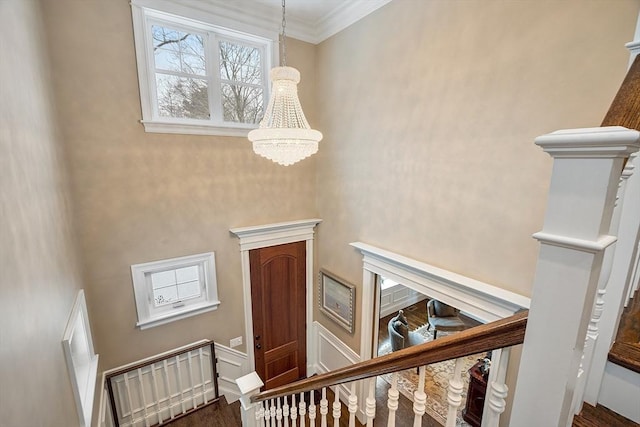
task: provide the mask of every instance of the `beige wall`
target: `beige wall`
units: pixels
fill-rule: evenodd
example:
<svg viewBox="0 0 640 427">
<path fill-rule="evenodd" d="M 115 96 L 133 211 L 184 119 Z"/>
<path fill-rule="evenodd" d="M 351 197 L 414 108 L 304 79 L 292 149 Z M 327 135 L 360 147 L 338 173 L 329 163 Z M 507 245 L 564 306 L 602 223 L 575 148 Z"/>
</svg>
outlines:
<svg viewBox="0 0 640 427">
<path fill-rule="evenodd" d="M 367 243 L 529 296 L 539 246 L 530 236 L 541 228 L 552 160 L 532 143 L 535 137 L 561 128 L 598 126 L 625 74 L 629 54 L 623 45 L 632 39 L 640 1 L 546 1 L 396 0 L 318 46 L 319 129 L 326 135 L 318 156 L 318 213 L 323 220 L 318 239 L 318 263 L 359 286 L 362 280 L 361 254 L 348 245 L 355 240 Z M 317 311 L 316 317 L 355 350 L 359 349 L 359 324 L 351 337 Z"/>
<path fill-rule="evenodd" d="M 56 130 L 50 95 L 49 70 L 41 32 L 42 23 L 37 2 L 24 0 L 2 0 L 0 5 L 0 120 L 0 321 L 0 423 L 4 426 L 75 426 L 79 424 L 61 342 L 68 317 L 81 282 L 73 236 L 69 193 L 64 159 Z"/>
<path fill-rule="evenodd" d="M 141 116 L 130 9 L 127 0 L 45 0 L 46 21 L 62 129 L 68 142 L 80 240 L 86 266 L 88 287 L 87 299 L 102 368 L 109 368 L 203 338 L 212 338 L 226 346 L 233 337 L 244 335 L 240 256 L 238 240 L 229 233 L 228 228 L 315 217 L 315 159 L 309 159 L 286 169 L 254 154 L 247 138 L 169 135 L 146 133 L 139 121 Z M 134 327 L 137 319 L 130 270 L 131 264 L 198 253 L 215 250 L 220 306 L 216 311 L 142 331 Z M 314 119 L 312 97 L 315 74 L 313 45 L 290 40 L 288 44 L 288 63 L 302 72 L 301 100 L 310 121 Z"/>
</svg>

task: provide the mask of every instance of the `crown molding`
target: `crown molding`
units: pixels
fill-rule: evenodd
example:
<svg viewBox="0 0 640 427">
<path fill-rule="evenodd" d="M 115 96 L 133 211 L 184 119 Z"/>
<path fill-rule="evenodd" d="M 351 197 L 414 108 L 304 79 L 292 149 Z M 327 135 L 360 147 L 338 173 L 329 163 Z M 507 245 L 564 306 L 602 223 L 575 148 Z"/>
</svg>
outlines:
<svg viewBox="0 0 640 427">
<path fill-rule="evenodd" d="M 318 44 L 361 19 L 374 11 L 390 2 L 392 0 L 352 0 L 344 2 L 314 22 L 291 15 L 287 15 L 287 36 L 314 44 Z M 229 2 L 228 0 L 211 0 L 203 1 L 185 0 L 179 4 L 214 15 L 223 20 L 228 20 L 238 22 L 250 27 L 259 28 L 269 32 L 279 33 L 281 24 L 281 9 L 267 6 L 257 2 L 251 2 L 250 7 L 246 1 Z M 171 0 L 139 0 L 136 2 L 147 3 L 153 3 L 157 2 L 164 3 L 171 2 Z"/>
<path fill-rule="evenodd" d="M 316 22 L 315 28 L 316 32 L 314 45 L 323 41 L 339 32 L 390 2 L 392 0 L 354 0 L 349 2 L 344 2 Z"/>
</svg>

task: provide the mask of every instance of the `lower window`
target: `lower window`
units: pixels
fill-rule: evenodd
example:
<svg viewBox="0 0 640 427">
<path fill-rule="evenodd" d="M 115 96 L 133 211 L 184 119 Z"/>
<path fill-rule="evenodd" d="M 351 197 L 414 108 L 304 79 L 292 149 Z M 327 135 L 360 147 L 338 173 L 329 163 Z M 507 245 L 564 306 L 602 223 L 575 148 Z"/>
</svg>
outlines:
<svg viewBox="0 0 640 427">
<path fill-rule="evenodd" d="M 215 257 L 213 252 L 200 254 L 133 265 L 131 267 L 138 319 L 137 326 L 144 329 L 156 326 L 216 309 L 220 303 L 218 299 L 215 266 Z"/>
</svg>

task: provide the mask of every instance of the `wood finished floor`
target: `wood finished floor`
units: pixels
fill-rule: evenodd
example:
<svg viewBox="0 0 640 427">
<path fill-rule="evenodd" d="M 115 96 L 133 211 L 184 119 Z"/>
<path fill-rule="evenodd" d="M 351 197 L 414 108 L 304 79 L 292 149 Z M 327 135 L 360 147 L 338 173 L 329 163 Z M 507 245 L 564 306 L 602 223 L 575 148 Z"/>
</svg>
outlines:
<svg viewBox="0 0 640 427">
<path fill-rule="evenodd" d="M 627 306 L 622 312 L 615 342 L 612 347 L 609 353 L 608 359 L 612 362 L 638 373 L 640 373 L 640 291 L 637 290 Z"/>
</svg>

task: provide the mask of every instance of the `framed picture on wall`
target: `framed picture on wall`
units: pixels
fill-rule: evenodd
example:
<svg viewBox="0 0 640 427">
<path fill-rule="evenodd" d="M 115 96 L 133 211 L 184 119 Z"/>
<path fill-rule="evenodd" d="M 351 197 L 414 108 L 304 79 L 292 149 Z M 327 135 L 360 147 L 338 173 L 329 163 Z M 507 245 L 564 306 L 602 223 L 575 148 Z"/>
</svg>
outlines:
<svg viewBox="0 0 640 427">
<path fill-rule="evenodd" d="M 355 287 L 356 286 L 350 284 L 322 268 L 320 271 L 320 284 L 319 289 L 320 293 L 319 302 L 321 311 L 352 334 L 354 330 Z"/>
</svg>

